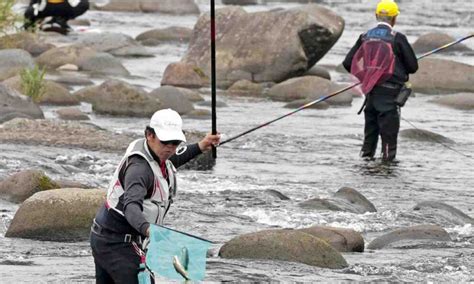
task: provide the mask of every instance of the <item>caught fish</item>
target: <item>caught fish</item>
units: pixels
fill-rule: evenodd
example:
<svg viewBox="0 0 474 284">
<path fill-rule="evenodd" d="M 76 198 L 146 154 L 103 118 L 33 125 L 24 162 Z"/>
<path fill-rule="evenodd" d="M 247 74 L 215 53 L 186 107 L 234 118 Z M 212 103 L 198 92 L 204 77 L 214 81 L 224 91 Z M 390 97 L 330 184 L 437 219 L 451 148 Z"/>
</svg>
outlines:
<svg viewBox="0 0 474 284">
<path fill-rule="evenodd" d="M 187 270 L 189 262 L 189 257 L 187 249 L 183 246 L 181 253 L 181 255 L 178 259 L 178 256 L 173 256 L 173 265 L 176 271 L 177 272 L 186 280 L 190 280 Z"/>
</svg>

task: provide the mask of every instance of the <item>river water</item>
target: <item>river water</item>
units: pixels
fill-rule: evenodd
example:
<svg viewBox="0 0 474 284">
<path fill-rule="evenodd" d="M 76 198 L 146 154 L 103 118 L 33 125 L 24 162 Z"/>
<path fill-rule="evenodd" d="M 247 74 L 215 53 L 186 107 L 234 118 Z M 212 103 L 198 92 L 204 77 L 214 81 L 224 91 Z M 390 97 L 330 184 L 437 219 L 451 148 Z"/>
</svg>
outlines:
<svg viewBox="0 0 474 284">
<path fill-rule="evenodd" d="M 305 110 L 219 148 L 217 164 L 212 171 L 183 171 L 179 173 L 180 194 L 166 221 L 166 225 L 213 240 L 212 255 L 208 260 L 206 281 L 282 282 L 349 281 L 474 282 L 474 230 L 471 225 L 460 226 L 431 216 L 424 216 L 411 209 L 417 202 L 432 200 L 445 202 L 473 216 L 474 193 L 473 160 L 434 142 L 420 142 L 400 138 L 398 163 L 384 166 L 380 161 L 364 162 L 357 156 L 362 143 L 363 117 L 356 114 L 362 100 L 357 97 L 351 107 L 334 107 L 327 110 Z M 340 270 L 323 269 L 295 263 L 269 261 L 225 260 L 216 256 L 220 246 L 234 236 L 269 228 L 300 228 L 317 224 L 351 228 L 362 233 L 366 243 L 395 228 L 421 224 L 439 224 L 448 231 L 453 241 L 432 246 L 407 249 L 392 249 L 343 254 L 350 266 Z M 0 200 L 0 283 L 77 282 L 94 282 L 94 265 L 87 242 L 71 243 L 44 242 L 2 237 L 19 206 Z M 77 180 L 95 187 L 105 187 L 121 155 L 75 149 L 29 146 L 0 144 L 0 180 L 16 171 L 31 168 L 42 168 L 50 177 Z M 400 2 L 401 14 L 396 28 L 405 33 L 412 42 L 421 34 L 436 30 L 458 37 L 468 34 L 474 25 L 472 1 L 418 0 Z M 420 128 L 436 132 L 456 141 L 452 148 L 466 155 L 474 156 L 474 134 L 473 112 L 449 109 L 429 102 L 434 96 L 417 94 L 402 111 L 402 117 Z M 227 138 L 288 112 L 281 103 L 260 99 L 218 97 L 227 107 L 218 108 L 218 128 Z M 197 17 L 154 14 L 110 13 L 91 11 L 84 16 L 92 22 L 92 28 L 107 31 L 123 32 L 133 36 L 154 27 L 183 26 L 192 28 Z M 320 63 L 330 67 L 338 65 L 359 34 L 373 25 L 373 12 L 376 0 L 338 0 L 325 3 L 346 19 L 346 28 L 341 38 Z M 126 80 L 150 90 L 158 87 L 164 70 L 168 64 L 179 60 L 186 50 L 183 44 L 166 44 L 152 49 L 157 56 L 151 59 L 123 59 L 123 63 L 136 78 Z M 360 214 L 310 211 L 299 208 L 296 204 L 309 198 L 329 196 L 343 186 L 353 187 L 366 196 L 377 208 L 377 213 Z M 91 114 L 92 122 L 111 131 L 141 133 L 148 120 L 135 118 L 115 118 Z M 184 129 L 208 131 L 211 121 L 184 118 Z M 260 11 L 278 7 L 289 8 L 300 4 L 273 3 L 246 7 L 247 11 Z M 474 65 L 474 57 L 457 54 L 435 55 Z M 268 194 L 268 190 L 276 190 L 288 196 L 291 200 L 280 200 Z M 54 107 L 42 107 L 47 117 L 55 119 Z M 200 2 L 201 12 L 209 9 L 204 0 Z M 402 121 L 401 129 L 412 128 L 406 121 Z M 344 78 L 331 71 L 336 81 Z M 474 40 L 465 44 L 474 49 Z"/>
</svg>

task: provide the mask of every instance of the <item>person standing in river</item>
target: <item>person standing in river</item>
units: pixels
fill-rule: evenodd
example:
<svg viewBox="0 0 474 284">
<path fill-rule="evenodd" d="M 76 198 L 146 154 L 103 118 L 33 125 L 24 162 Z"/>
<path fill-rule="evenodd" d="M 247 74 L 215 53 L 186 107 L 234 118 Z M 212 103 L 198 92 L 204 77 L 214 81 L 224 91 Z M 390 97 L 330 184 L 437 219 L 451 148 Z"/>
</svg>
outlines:
<svg viewBox="0 0 474 284">
<path fill-rule="evenodd" d="M 382 141 L 382 160 L 387 161 L 395 160 L 397 148 L 397 141 L 400 124 L 400 104 L 397 104 L 397 98 L 409 78 L 409 74 L 415 73 L 418 69 L 418 62 L 415 54 L 405 35 L 393 30 L 399 11 L 398 6 L 393 0 L 381 0 L 378 4 L 376 10 L 376 19 L 378 23 L 375 27 L 360 35 L 357 41 L 343 61 L 344 68 L 353 74 L 363 74 L 357 77 L 362 81 L 362 90 L 366 96 L 366 102 L 364 113 L 365 117 L 364 140 L 360 155 L 365 158 L 372 159 L 375 155 L 379 134 Z"/>
<path fill-rule="evenodd" d="M 67 21 L 75 18 L 85 13 L 89 8 L 89 0 L 30 0 L 29 6 L 27 8 L 24 13 L 25 22 L 23 27 L 28 30 L 39 24 L 39 28 L 44 31 L 54 31 L 62 34 L 66 34 L 71 31 L 71 27 L 67 23 Z"/>
<path fill-rule="evenodd" d="M 116 170 L 108 189 L 106 202 L 99 210 L 93 222 L 90 241 L 96 269 L 96 283 L 138 283 L 137 277 L 141 260 L 138 249 L 143 239 L 149 236 L 150 224 L 161 224 L 172 203 L 177 190 L 176 168 L 186 163 L 204 151 L 209 150 L 220 143 L 220 135 L 207 134 L 199 143 L 181 146 L 186 140 L 182 128 L 182 120 L 178 113 L 170 109 L 164 109 L 154 113 L 145 131 L 145 138 L 135 140 L 130 144 Z"/>
</svg>

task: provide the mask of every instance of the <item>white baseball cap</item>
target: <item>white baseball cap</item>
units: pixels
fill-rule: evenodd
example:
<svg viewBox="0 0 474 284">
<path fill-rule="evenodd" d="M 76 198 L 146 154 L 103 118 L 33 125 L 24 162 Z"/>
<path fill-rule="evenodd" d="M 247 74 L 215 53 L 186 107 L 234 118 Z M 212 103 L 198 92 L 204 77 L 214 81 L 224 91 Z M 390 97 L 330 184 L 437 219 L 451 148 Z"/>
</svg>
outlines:
<svg viewBox="0 0 474 284">
<path fill-rule="evenodd" d="M 175 110 L 169 109 L 163 109 L 155 112 L 151 118 L 149 126 L 153 128 L 159 140 L 162 141 L 178 140 L 186 142 L 185 136 L 182 130 L 182 120 L 180 116 Z"/>
</svg>

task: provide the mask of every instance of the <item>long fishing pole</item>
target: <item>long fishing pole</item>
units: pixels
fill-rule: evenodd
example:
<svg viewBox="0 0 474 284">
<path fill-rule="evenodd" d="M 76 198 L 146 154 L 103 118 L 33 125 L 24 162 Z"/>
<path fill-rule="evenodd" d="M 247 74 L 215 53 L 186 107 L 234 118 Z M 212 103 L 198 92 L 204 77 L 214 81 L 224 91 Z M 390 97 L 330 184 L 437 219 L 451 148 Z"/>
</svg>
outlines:
<svg viewBox="0 0 474 284">
<path fill-rule="evenodd" d="M 472 37 L 474 37 L 474 33 L 470 35 L 466 36 L 447 44 L 433 50 L 425 53 L 417 57 L 418 60 L 437 52 L 445 49 L 461 42 Z"/>
<path fill-rule="evenodd" d="M 315 104 L 319 103 L 353 88 L 361 84 L 361 82 L 356 83 L 346 87 L 328 95 L 315 100 L 308 103 L 292 111 L 277 118 L 264 123 L 246 131 L 232 137 L 220 143 L 219 146 L 225 144 L 245 135 L 268 125 L 291 115 L 309 107 Z M 461 42 L 474 36 L 474 33 L 449 43 L 433 50 L 423 54 L 417 57 L 418 60 L 435 53 L 450 47 Z"/>
<path fill-rule="evenodd" d="M 211 35 L 211 103 L 212 115 L 211 113 L 212 121 L 212 134 L 216 135 L 217 131 L 216 105 L 216 51 L 215 40 L 216 36 L 215 19 L 215 1 L 211 0 L 210 5 L 210 19 L 211 29 L 210 27 Z M 212 156 L 215 160 L 217 157 L 217 152 L 216 147 L 212 146 Z"/>
<path fill-rule="evenodd" d="M 356 86 L 362 84 L 359 82 L 348 86 L 329 95 L 325 96 L 313 101 L 306 104 L 288 113 L 277 118 L 260 125 L 257 126 L 244 132 L 232 137 L 220 143 L 219 146 L 220 146 L 236 139 L 258 129 L 266 126 L 272 123 L 282 119 L 293 114 L 311 106 L 320 102 L 328 99 L 331 97 L 335 96 L 352 88 Z"/>
</svg>

